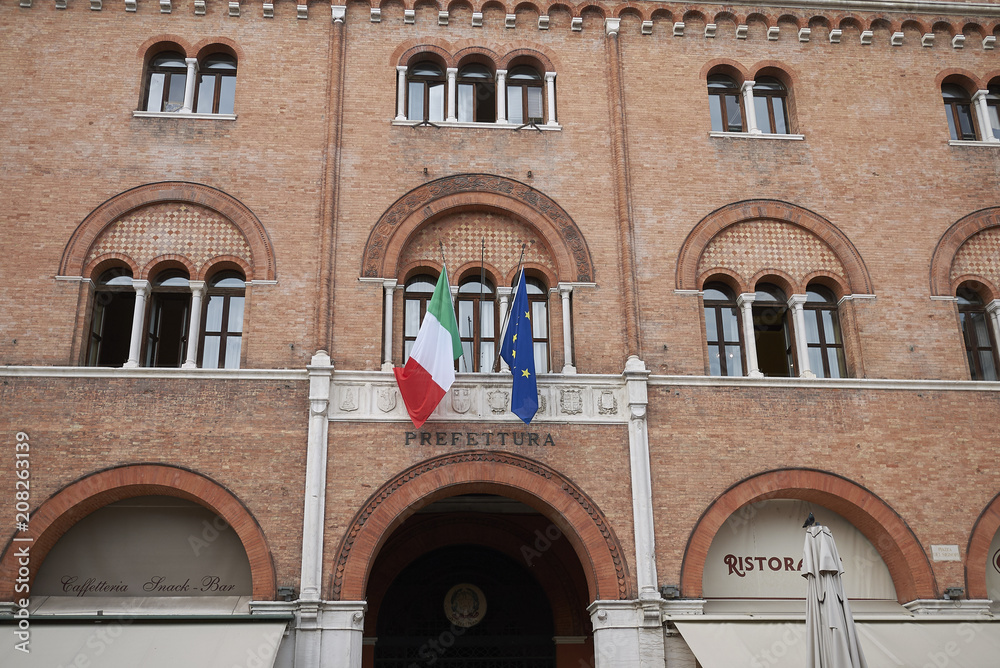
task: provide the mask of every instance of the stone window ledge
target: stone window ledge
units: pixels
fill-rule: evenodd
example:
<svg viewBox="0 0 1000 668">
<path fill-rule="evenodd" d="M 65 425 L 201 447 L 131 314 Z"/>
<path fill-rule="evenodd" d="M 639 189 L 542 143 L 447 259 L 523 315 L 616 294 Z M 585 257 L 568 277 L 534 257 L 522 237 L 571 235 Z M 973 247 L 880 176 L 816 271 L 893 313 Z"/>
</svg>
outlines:
<svg viewBox="0 0 1000 668">
<path fill-rule="evenodd" d="M 234 121 L 238 118 L 236 114 L 220 114 L 172 112 L 133 111 L 133 118 L 165 118 L 178 119 L 201 120 L 219 120 Z"/>
<path fill-rule="evenodd" d="M 432 124 L 437 127 L 448 128 L 493 129 L 504 130 L 516 130 L 520 128 L 524 130 L 533 130 L 537 129 L 543 131 L 561 131 L 562 127 L 558 124 L 552 125 L 541 123 L 534 127 L 530 126 L 523 126 L 519 124 L 505 123 L 485 123 L 436 121 Z M 395 126 L 408 126 L 413 127 L 424 121 L 402 120 L 394 120 L 390 123 Z"/>
<path fill-rule="evenodd" d="M 805 139 L 804 135 L 798 134 L 779 134 L 763 133 L 733 132 L 724 132 L 712 131 L 708 134 L 713 138 L 753 139 L 781 140 L 800 141 Z"/>
<path fill-rule="evenodd" d="M 959 140 L 949 140 L 949 146 L 972 147 L 981 147 L 1000 148 L 1000 141 L 981 141 Z"/>
</svg>

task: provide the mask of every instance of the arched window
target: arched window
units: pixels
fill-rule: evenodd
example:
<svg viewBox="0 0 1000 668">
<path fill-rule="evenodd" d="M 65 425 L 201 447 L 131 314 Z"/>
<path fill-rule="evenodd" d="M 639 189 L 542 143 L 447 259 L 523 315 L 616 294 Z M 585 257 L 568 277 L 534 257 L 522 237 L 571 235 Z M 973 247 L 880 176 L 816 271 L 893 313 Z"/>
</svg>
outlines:
<svg viewBox="0 0 1000 668">
<path fill-rule="evenodd" d="M 224 271 L 215 275 L 210 281 L 204 307 L 201 347 L 201 367 L 236 369 L 240 367 L 240 360 L 245 299 L 245 281 L 243 275 L 236 271 Z"/>
<path fill-rule="evenodd" d="M 706 334 L 709 353 L 709 373 L 714 376 L 743 376 L 743 367 L 741 345 L 741 329 L 736 301 L 731 290 L 724 284 L 717 282 L 705 284 L 703 291 Z"/>
<path fill-rule="evenodd" d="M 755 79 L 753 87 L 754 105 L 756 118 L 759 129 L 763 132 L 774 134 L 789 134 L 789 128 L 786 99 L 787 91 L 784 85 L 775 77 L 760 76 Z"/>
<path fill-rule="evenodd" d="M 764 376 L 779 377 L 787 377 L 795 375 L 793 342 L 789 320 L 790 316 L 785 294 L 778 286 L 768 283 L 760 283 L 757 287 L 752 309 L 754 334 L 759 369 Z"/>
<path fill-rule="evenodd" d="M 200 65 L 197 83 L 196 108 L 196 113 L 225 114 L 234 114 L 234 106 L 237 66 L 236 59 L 226 54 L 215 54 L 205 59 Z"/>
<path fill-rule="evenodd" d="M 990 328 L 989 317 L 980 295 L 968 286 L 963 284 L 957 292 L 960 319 L 972 380 L 997 380 L 998 357 L 997 346 Z"/>
<path fill-rule="evenodd" d="M 819 285 L 810 285 L 807 289 L 805 303 L 803 307 L 805 324 L 805 338 L 808 354 L 810 370 L 819 378 L 842 378 L 847 376 L 843 342 L 840 327 L 836 300 L 831 290 Z"/>
<path fill-rule="evenodd" d="M 463 353 L 457 362 L 457 370 L 461 372 L 493 371 L 495 365 L 499 331 L 498 314 L 495 305 L 495 287 L 488 281 L 480 283 L 479 276 L 460 282 L 456 307 L 456 316 Z"/>
<path fill-rule="evenodd" d="M 507 77 L 507 118 L 510 123 L 515 124 L 535 123 L 540 124 L 544 122 L 543 85 L 542 77 L 534 67 L 522 65 L 509 70 Z"/>
<path fill-rule="evenodd" d="M 186 351 L 191 298 L 190 287 L 187 273 L 177 269 L 169 269 L 159 273 L 153 283 L 148 321 L 144 367 L 180 367 L 184 361 Z"/>
<path fill-rule="evenodd" d="M 526 288 L 531 316 L 535 369 L 535 374 L 549 373 L 549 361 L 548 292 L 541 280 L 531 277 L 526 277 Z"/>
<path fill-rule="evenodd" d="M 972 113 L 972 105 L 970 97 L 967 91 L 958 84 L 942 84 L 941 90 L 948 122 L 951 140 L 973 140 L 977 139 Z"/>
<path fill-rule="evenodd" d="M 459 122 L 496 122 L 496 97 L 494 75 L 489 68 L 480 64 L 471 64 L 463 67 L 458 71 L 457 92 L 457 117 Z"/>
<path fill-rule="evenodd" d="M 129 352 L 132 322 L 136 296 L 133 286 L 131 271 L 125 267 L 114 267 L 103 272 L 97 281 L 91 318 L 90 334 L 86 364 L 90 366 L 105 366 L 120 367 L 127 361 Z"/>
<path fill-rule="evenodd" d="M 409 68 L 407 74 L 408 108 L 407 119 L 412 120 L 428 120 L 434 122 L 444 122 L 446 83 L 443 70 L 439 65 L 429 61 L 422 61 Z"/>
<path fill-rule="evenodd" d="M 411 350 L 415 342 L 423 318 L 436 286 L 437 278 L 428 274 L 424 274 L 413 277 L 407 281 L 404 292 L 404 320 L 403 343 L 403 365 L 407 361 Z"/>
<path fill-rule="evenodd" d="M 990 84 L 986 97 L 988 118 L 988 124 L 994 138 L 1000 139 L 1000 84 Z"/>
<path fill-rule="evenodd" d="M 168 51 L 154 56 L 148 65 L 145 86 L 145 110 L 152 112 L 176 112 L 181 110 L 184 103 L 187 69 L 184 56 L 180 52 Z"/>
<path fill-rule="evenodd" d="M 718 132 L 744 132 L 743 114 L 740 99 L 740 90 L 734 79 L 726 75 L 715 74 L 708 77 L 708 89 L 712 130 Z"/>
</svg>

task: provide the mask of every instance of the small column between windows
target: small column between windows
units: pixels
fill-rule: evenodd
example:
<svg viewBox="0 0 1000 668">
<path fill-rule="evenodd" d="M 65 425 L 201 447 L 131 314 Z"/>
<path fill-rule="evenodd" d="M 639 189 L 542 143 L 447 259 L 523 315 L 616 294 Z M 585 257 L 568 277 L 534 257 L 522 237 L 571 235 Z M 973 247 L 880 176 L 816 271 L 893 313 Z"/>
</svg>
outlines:
<svg viewBox="0 0 1000 668">
<path fill-rule="evenodd" d="M 986 305 L 986 311 L 990 316 L 990 320 L 993 328 L 994 340 L 997 346 L 1000 346 L 1000 299 L 995 299 Z"/>
<path fill-rule="evenodd" d="M 187 69 L 185 84 L 184 98 L 181 113 L 191 113 L 193 109 L 196 79 L 198 68 L 198 62 L 196 58 L 185 58 Z"/>
<path fill-rule="evenodd" d="M 755 81 L 750 80 L 743 83 L 741 87 L 741 91 L 743 95 L 744 109 L 747 125 L 747 131 L 752 134 L 761 134 L 761 130 L 758 127 L 755 110 L 753 94 L 753 88 Z"/>
<path fill-rule="evenodd" d="M 202 309 L 202 304 L 206 283 L 205 281 L 189 281 L 189 286 L 192 293 L 192 303 L 187 340 L 188 342 L 186 359 L 181 368 L 189 369 L 198 368 L 197 358 L 198 344 L 198 338 Z"/>
<path fill-rule="evenodd" d="M 510 296 L 513 292 L 513 288 L 507 287 L 498 287 L 497 292 L 499 299 L 499 309 L 498 314 L 502 329 L 500 336 L 501 343 L 505 340 L 506 330 L 509 324 L 506 320 L 509 307 L 509 302 Z M 500 372 L 509 372 L 510 370 L 508 365 L 504 358 L 500 356 Z"/>
<path fill-rule="evenodd" d="M 406 111 L 406 80 L 407 66 L 397 66 L 397 114 L 395 120 L 399 121 L 403 121 L 407 120 Z"/>
<path fill-rule="evenodd" d="M 555 93 L 555 86 L 554 81 L 556 74 L 555 72 L 545 72 L 544 75 L 546 86 L 548 109 L 548 114 L 547 125 L 553 126 L 558 125 L 556 118 Z"/>
<path fill-rule="evenodd" d="M 150 281 L 145 280 L 132 279 L 132 285 L 136 293 L 136 297 L 134 305 L 130 343 L 128 359 L 125 363 L 123 368 L 137 368 L 139 364 L 139 359 L 143 329 L 143 323 L 145 312 L 145 302 L 151 291 Z"/>
<path fill-rule="evenodd" d="M 807 301 L 807 294 L 792 294 L 786 302 L 792 311 L 796 354 L 799 371 L 799 377 L 806 378 L 816 378 L 815 373 L 810 369 L 809 361 L 803 304 Z"/>
<path fill-rule="evenodd" d="M 755 293 L 742 293 L 737 298 L 737 304 L 740 308 L 742 324 L 743 328 L 745 352 L 747 364 L 747 377 L 760 378 L 764 376 L 759 368 L 756 347 L 756 341 L 754 331 L 752 305 L 756 297 Z"/>
<path fill-rule="evenodd" d="M 496 90 L 497 118 L 496 122 L 499 124 L 507 124 L 506 113 L 506 80 L 507 70 L 498 70 L 496 72 Z"/>
<path fill-rule="evenodd" d="M 995 143 L 1000 142 L 1000 138 L 995 137 L 990 122 L 987 98 L 989 94 L 989 90 L 979 90 L 972 96 L 972 100 L 978 110 L 976 114 L 982 141 Z"/>
<path fill-rule="evenodd" d="M 573 286 L 559 283 L 558 288 L 561 297 L 562 307 L 562 323 L 564 355 L 564 365 L 562 371 L 563 374 L 576 374 L 576 369 L 573 363 L 573 351 L 571 317 L 571 295 L 573 290 Z"/>
<path fill-rule="evenodd" d="M 384 342 L 382 371 L 391 371 L 393 367 L 392 357 L 393 343 L 393 293 L 397 284 L 397 280 L 383 280 L 384 296 Z"/>
<path fill-rule="evenodd" d="M 446 122 L 457 122 L 456 108 L 457 90 L 457 78 L 458 68 L 446 68 L 447 84 L 447 111 Z"/>
</svg>

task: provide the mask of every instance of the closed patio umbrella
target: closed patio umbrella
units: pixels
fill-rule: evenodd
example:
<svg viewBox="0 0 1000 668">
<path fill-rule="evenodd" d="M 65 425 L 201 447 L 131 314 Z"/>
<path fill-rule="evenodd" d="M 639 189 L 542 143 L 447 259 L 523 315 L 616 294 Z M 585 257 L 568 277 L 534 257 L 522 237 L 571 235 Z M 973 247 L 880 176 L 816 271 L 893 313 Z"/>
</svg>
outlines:
<svg viewBox="0 0 1000 668">
<path fill-rule="evenodd" d="M 808 656 L 807 668 L 868 668 L 861 649 L 848 600 L 845 595 L 841 575 L 843 571 L 837 548 L 829 528 L 821 525 L 811 525 L 806 530 L 802 574 L 807 580 L 806 617 Z"/>
</svg>

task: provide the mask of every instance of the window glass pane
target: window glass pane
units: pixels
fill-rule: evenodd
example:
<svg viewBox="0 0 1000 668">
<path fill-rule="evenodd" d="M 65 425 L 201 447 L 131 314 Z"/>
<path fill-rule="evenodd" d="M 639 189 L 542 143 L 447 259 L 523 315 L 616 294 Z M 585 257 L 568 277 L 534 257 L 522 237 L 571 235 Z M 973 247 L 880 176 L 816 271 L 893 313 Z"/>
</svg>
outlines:
<svg viewBox="0 0 1000 668">
<path fill-rule="evenodd" d="M 218 368 L 219 358 L 220 336 L 206 335 L 204 341 L 204 348 L 201 366 L 203 368 Z"/>
<path fill-rule="evenodd" d="M 404 357 L 403 361 L 404 365 L 408 359 L 415 341 L 406 341 L 404 345 Z"/>
<path fill-rule="evenodd" d="M 496 101 L 494 84 L 491 80 L 490 82 L 479 83 L 475 85 L 476 108 L 475 117 L 475 122 L 495 122 L 496 118 Z"/>
<path fill-rule="evenodd" d="M 804 309 L 804 316 L 806 340 L 808 344 L 820 344 L 818 319 L 820 314 L 817 310 L 809 309 Z"/>
<path fill-rule="evenodd" d="M 492 371 L 495 354 L 495 347 L 493 341 L 484 341 L 481 345 L 480 350 L 479 371 L 487 372 Z"/>
<path fill-rule="evenodd" d="M 730 376 L 742 376 L 742 357 L 741 348 L 737 345 L 728 345 L 725 347 L 726 353 L 727 375 Z"/>
<path fill-rule="evenodd" d="M 222 325 L 222 318 L 224 297 L 221 295 L 210 295 L 208 298 L 207 312 L 205 324 L 205 332 L 220 332 Z"/>
<path fill-rule="evenodd" d="M 405 289 L 407 293 L 418 292 L 434 293 L 437 278 L 427 275 L 421 275 L 410 280 L 407 284 Z"/>
<path fill-rule="evenodd" d="M 733 132 L 741 132 L 743 129 L 741 112 L 739 102 L 737 96 L 733 95 L 725 95 L 726 109 L 728 116 L 728 131 Z"/>
<path fill-rule="evenodd" d="M 997 106 L 989 105 L 988 110 L 989 122 L 991 127 L 993 136 L 996 138 L 1000 138 L 1000 113 Z"/>
<path fill-rule="evenodd" d="M 162 102 L 165 74 L 161 73 L 152 73 L 150 79 L 149 90 L 147 100 L 146 111 L 158 112 L 162 110 L 161 106 Z"/>
<path fill-rule="evenodd" d="M 709 348 L 710 375 L 715 376 L 722 376 L 722 371 L 720 353 L 720 348 L 714 347 L 715 346 Z"/>
<path fill-rule="evenodd" d="M 990 345 L 990 339 L 988 329 L 988 325 L 985 313 L 981 312 L 974 312 L 968 314 L 971 318 L 974 329 L 975 339 L 977 347 L 986 347 Z"/>
<path fill-rule="evenodd" d="M 494 303 L 490 301 L 480 301 L 480 314 L 481 318 L 480 329 L 480 334 L 483 339 L 494 338 Z"/>
<path fill-rule="evenodd" d="M 200 75 L 196 108 L 196 113 L 213 113 L 213 108 L 215 84 L 216 75 Z"/>
<path fill-rule="evenodd" d="M 244 304 L 245 300 L 244 296 L 230 296 L 228 332 L 235 333 L 241 333 L 243 330 Z"/>
<path fill-rule="evenodd" d="M 507 86 L 507 97 L 508 121 L 511 123 L 520 124 L 524 124 L 523 113 L 523 107 L 522 103 L 523 87 L 519 86 Z"/>
<path fill-rule="evenodd" d="M 240 364 L 241 345 L 242 339 L 241 337 L 228 337 L 227 340 L 225 360 L 224 368 L 229 369 L 238 369 Z"/>
<path fill-rule="evenodd" d="M 473 117 L 474 108 L 473 104 L 474 96 L 474 86 L 471 84 L 459 84 L 457 91 L 457 117 L 459 122 L 473 122 Z"/>
<path fill-rule="evenodd" d="M 970 105 L 960 104 L 957 107 L 962 137 L 964 139 L 970 140 L 975 139 L 975 133 L 973 129 L 971 110 Z"/>
<path fill-rule="evenodd" d="M 536 374 L 549 373 L 548 362 L 548 344 L 543 342 L 535 342 L 533 346 L 534 352 L 535 370 Z"/>
<path fill-rule="evenodd" d="M 547 331 L 547 304 L 544 302 L 531 302 L 532 334 L 534 338 L 545 338 L 548 336 Z"/>
<path fill-rule="evenodd" d="M 787 134 L 789 131 L 787 125 L 787 118 L 783 98 L 779 97 L 771 97 L 774 115 L 775 128 L 773 132 L 780 134 Z"/>
<path fill-rule="evenodd" d="M 442 83 L 430 85 L 429 98 L 429 121 L 440 122 L 444 120 L 445 85 Z"/>
<path fill-rule="evenodd" d="M 413 66 L 411 73 L 414 76 L 427 76 L 438 77 L 442 76 L 442 71 L 440 67 L 429 61 L 423 61 Z"/>
<path fill-rule="evenodd" d="M 753 98 L 754 102 L 754 107 L 758 129 L 765 133 L 773 133 L 773 129 L 770 124 L 768 113 L 767 97 L 759 96 Z"/>
<path fill-rule="evenodd" d="M 729 342 L 739 342 L 739 322 L 736 307 L 727 307 L 722 309 L 722 316 L 724 341 Z"/>
<path fill-rule="evenodd" d="M 538 87 L 529 87 L 527 90 L 528 113 L 529 119 L 536 119 L 541 122 L 543 115 L 542 89 Z"/>
<path fill-rule="evenodd" d="M 709 98 L 710 107 L 711 125 L 712 131 L 720 132 L 724 131 L 722 113 L 721 96 L 715 95 L 710 95 Z"/>
<path fill-rule="evenodd" d="M 222 76 L 219 104 L 218 113 L 223 114 L 234 114 L 235 89 L 236 81 L 236 76 Z"/>
<path fill-rule="evenodd" d="M 823 324 L 826 343 L 833 343 L 838 345 L 842 343 L 839 325 L 839 320 L 834 309 L 822 310 Z"/>
<path fill-rule="evenodd" d="M 473 335 L 473 309 L 474 303 L 471 301 L 464 301 L 459 301 L 459 308 L 457 316 L 460 337 L 471 338 Z"/>
<path fill-rule="evenodd" d="M 980 364 L 983 374 L 982 380 L 993 381 L 997 381 L 997 372 L 993 356 L 991 351 L 980 351 L 979 354 Z"/>
<path fill-rule="evenodd" d="M 167 99 L 164 106 L 164 111 L 171 112 L 179 111 L 183 106 L 186 75 L 176 74 L 171 74 L 168 79 L 168 85 L 169 87 Z"/>
<path fill-rule="evenodd" d="M 830 378 L 843 378 L 847 376 L 846 369 L 846 363 L 842 348 L 832 348 L 827 351 L 830 368 Z"/>
<path fill-rule="evenodd" d="M 716 314 L 718 307 L 709 307 L 704 308 L 707 342 L 718 342 L 718 332 L 716 318 Z"/>
<path fill-rule="evenodd" d="M 954 121 L 953 110 L 950 105 L 946 104 L 945 108 L 949 129 L 951 139 L 954 140 L 960 139 L 959 138 L 956 127 Z"/>
<path fill-rule="evenodd" d="M 810 369 L 818 378 L 825 378 L 826 376 L 823 367 L 823 349 L 819 347 L 810 347 L 808 350 L 808 357 Z"/>
<path fill-rule="evenodd" d="M 471 341 L 462 342 L 463 355 L 458 359 L 458 370 L 461 372 L 470 372 L 474 370 L 470 366 L 473 362 L 473 344 Z"/>
<path fill-rule="evenodd" d="M 411 337 L 416 337 L 420 324 L 419 320 L 420 316 L 420 302 L 417 300 L 408 299 L 405 303 L 404 330 L 404 336 Z"/>
<path fill-rule="evenodd" d="M 421 82 L 409 82 L 408 87 L 408 109 L 407 118 L 410 120 L 424 120 L 424 84 Z"/>
</svg>

